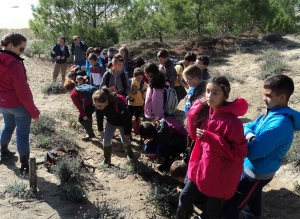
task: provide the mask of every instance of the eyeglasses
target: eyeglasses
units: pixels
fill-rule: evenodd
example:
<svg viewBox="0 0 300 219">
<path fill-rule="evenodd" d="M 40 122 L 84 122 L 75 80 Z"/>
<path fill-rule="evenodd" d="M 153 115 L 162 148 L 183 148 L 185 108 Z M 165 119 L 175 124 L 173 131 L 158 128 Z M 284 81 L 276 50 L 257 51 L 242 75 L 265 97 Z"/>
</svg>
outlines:
<svg viewBox="0 0 300 219">
<path fill-rule="evenodd" d="M 188 82 L 195 78 L 196 77 L 193 77 L 189 79 L 186 79 L 186 82 Z"/>
<path fill-rule="evenodd" d="M 17 46 L 18 49 L 19 47 L 20 52 L 23 52 L 25 49 L 25 47 L 23 47 Z"/>
</svg>

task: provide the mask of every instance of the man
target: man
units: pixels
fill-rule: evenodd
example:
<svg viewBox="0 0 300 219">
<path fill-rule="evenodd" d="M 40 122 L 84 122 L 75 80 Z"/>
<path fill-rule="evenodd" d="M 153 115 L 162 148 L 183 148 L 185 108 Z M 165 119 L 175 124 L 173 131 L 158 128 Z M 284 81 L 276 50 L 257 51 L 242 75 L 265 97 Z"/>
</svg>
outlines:
<svg viewBox="0 0 300 219">
<path fill-rule="evenodd" d="M 163 49 L 158 52 L 157 57 L 159 61 L 160 65 L 159 68 L 161 72 L 165 74 L 166 78 L 169 83 L 171 88 L 174 88 L 174 85 L 177 78 L 177 75 L 176 70 L 175 70 L 173 61 L 170 58 L 169 60 L 169 55 L 168 51 Z"/>
<path fill-rule="evenodd" d="M 79 36 L 75 35 L 73 38 L 73 42 L 71 47 L 71 51 L 74 57 L 74 64 L 77 65 L 81 66 L 85 66 L 86 62 L 86 52 L 88 48 L 88 46 L 82 41 L 81 41 Z"/>
<path fill-rule="evenodd" d="M 58 43 L 54 45 L 51 51 L 51 56 L 54 60 L 55 61 L 53 73 L 53 82 L 55 82 L 57 78 L 60 71 L 62 72 L 62 83 L 66 82 L 65 81 L 66 72 L 67 66 L 67 58 L 70 56 L 68 47 L 65 44 L 65 38 L 63 37 L 59 37 L 58 39 Z"/>
</svg>

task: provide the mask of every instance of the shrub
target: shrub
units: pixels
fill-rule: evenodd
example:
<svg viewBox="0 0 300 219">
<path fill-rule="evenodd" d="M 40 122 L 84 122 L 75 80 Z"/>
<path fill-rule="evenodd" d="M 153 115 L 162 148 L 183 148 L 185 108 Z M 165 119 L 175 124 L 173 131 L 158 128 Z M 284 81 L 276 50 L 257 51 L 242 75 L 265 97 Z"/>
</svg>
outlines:
<svg viewBox="0 0 300 219">
<path fill-rule="evenodd" d="M 262 40 L 266 41 L 270 43 L 280 42 L 283 41 L 283 38 L 281 34 L 275 33 L 274 34 L 270 34 L 263 37 Z"/>
<path fill-rule="evenodd" d="M 241 47 L 252 47 L 252 46 L 261 44 L 261 41 L 257 40 L 259 39 L 254 38 L 251 38 L 247 39 L 239 39 L 237 42 L 237 44 Z"/>
<path fill-rule="evenodd" d="M 87 190 L 83 187 L 81 185 L 75 184 L 68 184 L 64 185 L 61 185 L 60 188 L 60 192 L 61 198 L 64 198 L 72 202 L 79 203 L 85 203 L 88 199 Z"/>
<path fill-rule="evenodd" d="M 290 162 L 294 163 L 294 166 L 298 168 L 300 168 L 300 146 L 299 148 L 300 142 L 300 132 L 295 132 L 294 134 L 294 138 L 293 143 L 290 149 L 287 154 L 287 161 Z"/>
<path fill-rule="evenodd" d="M 39 135 L 50 136 L 52 132 L 53 134 L 55 131 L 55 122 L 56 124 L 55 119 L 50 116 L 46 114 L 42 115 L 41 115 L 38 123 L 32 125 L 31 129 L 31 133 L 35 135 Z"/>
<path fill-rule="evenodd" d="M 55 133 L 51 136 L 52 140 L 52 144 L 56 147 L 60 147 L 65 149 L 72 148 L 76 148 L 78 146 L 75 140 L 70 136 L 71 134 L 63 130 L 59 130 L 61 131 Z"/>
<path fill-rule="evenodd" d="M 37 135 L 35 136 L 36 142 L 36 146 L 40 148 L 48 149 L 52 148 L 52 142 L 51 137 L 49 137 L 42 135 Z"/>
<path fill-rule="evenodd" d="M 300 58 L 300 54 L 298 53 L 296 53 L 294 54 L 289 57 L 289 61 L 299 60 L 298 59 Z"/>
<path fill-rule="evenodd" d="M 42 92 L 49 95 L 52 94 L 61 94 L 66 92 L 62 84 L 57 82 L 53 82 L 51 83 L 46 85 L 42 90 Z"/>
<path fill-rule="evenodd" d="M 285 70 L 288 68 L 284 56 L 280 54 L 277 50 L 269 50 L 265 52 L 263 52 L 265 53 L 254 61 L 259 62 L 260 62 L 260 67 L 262 71 L 257 76 L 258 79 L 262 79 L 263 80 L 270 76 L 280 74 Z"/>
<path fill-rule="evenodd" d="M 27 185 L 21 181 L 14 180 L 13 182 L 9 183 L 5 186 L 3 194 L 4 193 L 8 193 L 12 195 L 13 196 L 24 199 L 28 199 L 33 196 L 32 190 L 27 188 Z"/>
</svg>

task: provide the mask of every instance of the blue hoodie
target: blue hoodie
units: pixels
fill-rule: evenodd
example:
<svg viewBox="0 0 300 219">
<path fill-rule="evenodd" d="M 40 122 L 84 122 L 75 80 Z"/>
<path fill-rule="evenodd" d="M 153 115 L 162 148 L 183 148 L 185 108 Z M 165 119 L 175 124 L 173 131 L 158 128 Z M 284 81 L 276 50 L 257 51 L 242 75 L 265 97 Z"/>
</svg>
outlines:
<svg viewBox="0 0 300 219">
<path fill-rule="evenodd" d="M 248 143 L 248 155 L 244 162 L 244 169 L 248 168 L 254 173 L 266 175 L 268 174 L 275 173 L 280 167 L 282 159 L 284 158 L 291 146 L 293 141 L 294 131 L 300 130 L 300 112 L 294 110 L 290 108 L 273 107 L 268 113 L 261 116 L 254 121 L 246 124 L 244 127 L 244 134 L 248 140 L 251 136 L 255 136 L 254 140 Z"/>
</svg>

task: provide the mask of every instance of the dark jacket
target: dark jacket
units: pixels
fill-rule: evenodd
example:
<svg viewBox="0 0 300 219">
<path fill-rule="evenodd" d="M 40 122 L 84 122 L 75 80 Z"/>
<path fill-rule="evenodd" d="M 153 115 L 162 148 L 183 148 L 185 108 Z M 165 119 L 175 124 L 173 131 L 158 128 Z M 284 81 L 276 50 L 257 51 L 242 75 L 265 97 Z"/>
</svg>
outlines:
<svg viewBox="0 0 300 219">
<path fill-rule="evenodd" d="M 82 41 L 80 41 L 80 46 L 84 53 L 87 51 L 88 47 L 89 46 Z M 74 56 L 74 48 L 75 46 L 74 41 L 71 46 L 71 52 Z"/>
<path fill-rule="evenodd" d="M 50 53 L 51 57 L 53 58 L 56 63 L 61 64 L 66 63 L 68 58 L 70 57 L 70 55 L 68 47 L 65 44 L 64 49 L 64 51 L 61 51 L 60 46 L 58 43 L 55 45 L 54 45 Z M 57 56 L 61 56 L 59 57 L 65 56 L 65 59 L 61 59 L 57 60 L 56 59 Z"/>
<path fill-rule="evenodd" d="M 107 122 L 115 126 L 122 127 L 124 128 L 124 135 L 130 135 L 131 133 L 132 125 L 131 116 L 127 106 L 125 103 L 118 99 L 117 98 L 117 103 L 111 103 L 102 110 L 97 110 L 96 112 L 98 128 L 98 131 L 103 131 L 103 119 L 105 115 Z M 117 104 L 118 112 L 116 110 L 116 105 L 114 104 Z"/>
<path fill-rule="evenodd" d="M 26 70 L 23 63 L 23 59 L 14 53 L 6 50 L 1 50 L 0 53 L 0 108 L 15 108 L 20 106 L 24 106 L 24 107 L 28 112 L 32 118 L 37 118 L 40 113 L 34 103 L 32 93 L 28 84 L 27 79 Z"/>
</svg>

